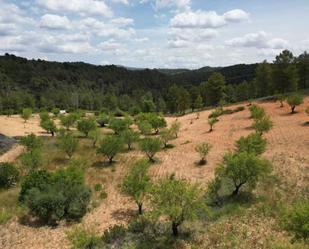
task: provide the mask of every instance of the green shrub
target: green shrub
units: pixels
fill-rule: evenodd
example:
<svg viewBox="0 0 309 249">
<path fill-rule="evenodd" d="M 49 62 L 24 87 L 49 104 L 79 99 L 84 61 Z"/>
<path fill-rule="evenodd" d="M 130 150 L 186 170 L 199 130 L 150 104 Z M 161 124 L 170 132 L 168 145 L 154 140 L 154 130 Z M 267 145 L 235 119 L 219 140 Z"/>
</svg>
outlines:
<svg viewBox="0 0 309 249">
<path fill-rule="evenodd" d="M 43 160 L 42 154 L 41 150 L 37 149 L 30 152 L 23 153 L 21 156 L 21 162 L 24 167 L 29 171 L 37 170 L 38 169 L 42 166 Z"/>
<path fill-rule="evenodd" d="M 90 201 L 90 189 L 84 185 L 84 178 L 83 171 L 72 166 L 65 169 L 58 170 L 53 173 L 49 173 L 42 171 L 37 171 L 30 174 L 23 184 L 20 198 L 27 206 L 31 214 L 47 224 L 55 224 L 62 219 L 71 220 L 78 220 L 84 216 L 87 211 L 87 208 Z"/>
<path fill-rule="evenodd" d="M 98 184 L 100 183 L 94 185 L 94 190 L 97 192 L 102 190 L 103 189 L 102 184 Z"/>
<path fill-rule="evenodd" d="M 143 213 L 143 209 L 142 209 L 144 201 L 144 199 L 150 185 L 150 178 L 148 174 L 148 170 L 149 166 L 148 162 L 144 160 L 138 160 L 132 167 L 129 171 L 129 172 L 124 178 L 121 188 L 122 192 L 129 196 L 130 197 L 134 200 L 138 207 L 138 211 L 140 215 Z"/>
<path fill-rule="evenodd" d="M 256 105 L 253 105 L 249 107 L 249 110 L 251 114 L 251 118 L 253 118 L 255 120 L 259 120 L 265 117 L 265 112 L 264 108 L 261 107 Z"/>
<path fill-rule="evenodd" d="M 55 117 L 57 117 L 60 113 L 60 109 L 58 108 L 53 108 L 51 112 L 52 112 Z"/>
<path fill-rule="evenodd" d="M 266 149 L 267 140 L 262 138 L 261 134 L 255 133 L 254 134 L 250 134 L 250 135 L 246 137 L 242 137 L 237 141 L 236 142 L 237 151 L 239 152 L 243 152 L 252 153 L 258 155 L 262 154 Z"/>
<path fill-rule="evenodd" d="M 139 121 L 137 124 L 138 127 L 141 133 L 141 134 L 146 135 L 150 134 L 152 129 L 152 128 L 151 124 L 147 121 Z"/>
<path fill-rule="evenodd" d="M 93 249 L 100 245 L 101 238 L 92 231 L 91 230 L 87 230 L 81 227 L 75 227 L 67 233 L 68 238 L 71 242 L 73 246 L 74 249 Z"/>
<path fill-rule="evenodd" d="M 22 145 L 26 147 L 27 151 L 31 151 L 30 152 L 34 150 L 39 149 L 41 148 L 43 144 L 41 139 L 34 134 L 33 133 L 31 134 L 21 138 L 20 143 Z"/>
<path fill-rule="evenodd" d="M 181 125 L 180 122 L 176 121 L 174 121 L 171 125 L 170 129 L 171 131 L 171 132 L 176 139 L 178 136 L 178 134 L 180 130 Z"/>
<path fill-rule="evenodd" d="M 69 158 L 71 158 L 78 148 L 79 145 L 78 140 L 77 138 L 72 135 L 74 134 L 68 133 L 62 133 L 64 134 L 60 134 L 60 135 L 57 139 L 57 146 L 67 154 Z"/>
<path fill-rule="evenodd" d="M 287 102 L 291 108 L 291 112 L 292 114 L 296 112 L 295 111 L 296 106 L 301 105 L 303 102 L 303 97 L 300 95 L 297 94 L 293 95 L 287 97 Z"/>
<path fill-rule="evenodd" d="M 79 115 L 75 113 L 69 113 L 68 115 L 64 115 L 60 117 L 61 124 L 68 130 L 73 126 L 78 119 L 79 117 Z"/>
<path fill-rule="evenodd" d="M 105 127 L 107 123 L 108 125 L 110 118 L 107 114 L 103 113 L 101 113 L 97 119 L 98 120 L 96 120 L 100 127 Z"/>
<path fill-rule="evenodd" d="M 115 134 L 119 134 L 123 131 L 129 128 L 129 127 L 132 123 L 132 121 L 131 120 L 127 118 L 122 119 L 116 118 L 114 118 L 110 120 L 109 124 L 109 128 L 113 130 Z"/>
<path fill-rule="evenodd" d="M 199 162 L 200 165 L 202 165 L 206 164 L 207 160 L 206 162 L 206 156 L 207 156 L 209 152 L 212 147 L 212 145 L 208 143 L 205 142 L 205 143 L 200 144 L 195 147 L 196 152 L 198 152 L 201 158 Z"/>
<path fill-rule="evenodd" d="M 269 161 L 260 158 L 253 154 L 245 152 L 239 153 L 227 153 L 224 157 L 223 164 L 216 168 L 216 177 L 229 180 L 233 186 L 234 190 L 233 189 L 232 195 L 238 195 L 241 188 L 245 186 L 251 190 L 255 188 L 258 181 L 263 177 L 267 175 L 271 172 L 272 168 L 271 164 Z"/>
<path fill-rule="evenodd" d="M 139 134 L 136 132 L 130 129 L 127 129 L 121 132 L 121 137 L 124 143 L 127 144 L 129 150 L 133 149 L 132 148 L 132 144 L 138 141 L 139 139 Z"/>
<path fill-rule="evenodd" d="M 214 125 L 220 120 L 216 118 L 210 118 L 209 120 L 208 118 L 208 123 L 210 127 L 209 132 L 212 132 L 213 130 Z"/>
<path fill-rule="evenodd" d="M 19 178 L 19 172 L 15 165 L 11 163 L 3 162 L 5 163 L 0 163 L 0 189 L 3 188 L 7 189 L 13 186 L 18 182 Z"/>
<path fill-rule="evenodd" d="M 106 230 L 105 230 L 102 236 L 102 239 L 105 243 L 110 244 L 111 244 L 116 241 L 123 240 L 126 235 L 126 228 L 122 225 L 115 225 L 110 227 Z"/>
<path fill-rule="evenodd" d="M 263 133 L 267 132 L 272 128 L 273 124 L 271 120 L 270 121 L 269 117 L 266 116 L 260 119 L 256 119 L 254 122 L 253 127 L 256 131 L 258 134 L 263 135 Z"/>
<path fill-rule="evenodd" d="M 160 133 L 160 138 L 164 146 L 164 148 L 167 148 L 169 146 L 168 142 L 174 138 L 174 136 L 171 129 L 164 128 L 166 129 L 162 129 Z"/>
<path fill-rule="evenodd" d="M 54 121 L 48 118 L 49 119 L 41 120 L 40 126 L 45 130 L 46 130 L 46 132 L 51 134 L 53 137 L 54 135 L 57 131 L 57 129 L 56 125 Z"/>
<path fill-rule="evenodd" d="M 145 138 L 141 140 L 139 144 L 140 148 L 140 150 L 144 152 L 147 156 L 150 161 L 153 162 L 154 162 L 154 157 L 156 153 L 160 151 L 161 147 L 162 144 L 160 139 L 158 138 Z"/>
<path fill-rule="evenodd" d="M 123 148 L 123 142 L 119 137 L 115 136 L 106 136 L 101 142 L 99 148 L 97 149 L 97 153 L 106 156 L 110 164 L 112 163 L 114 158 Z"/>
<path fill-rule="evenodd" d="M 24 119 L 25 124 L 26 123 L 28 119 L 32 116 L 32 109 L 30 108 L 24 108 L 23 110 L 22 108 L 21 118 Z"/>
<path fill-rule="evenodd" d="M 309 200 L 305 200 L 298 203 L 294 204 L 293 208 L 288 213 L 285 225 L 286 229 L 292 233 L 294 237 L 293 236 L 293 241 L 304 241 L 304 242 L 309 244 Z"/>
<path fill-rule="evenodd" d="M 154 130 L 157 135 L 159 133 L 159 129 L 162 128 L 166 127 L 166 125 L 167 125 L 165 120 L 164 117 L 162 117 L 154 113 L 139 113 L 141 114 L 137 115 L 136 120 L 139 122 L 137 123 L 144 122 L 149 123 Z"/>
<path fill-rule="evenodd" d="M 83 119 L 79 121 L 78 120 L 77 127 L 78 131 L 79 131 L 85 135 L 85 137 L 88 137 L 89 132 L 90 132 L 96 129 L 97 126 L 94 120 L 92 119 Z"/>
</svg>

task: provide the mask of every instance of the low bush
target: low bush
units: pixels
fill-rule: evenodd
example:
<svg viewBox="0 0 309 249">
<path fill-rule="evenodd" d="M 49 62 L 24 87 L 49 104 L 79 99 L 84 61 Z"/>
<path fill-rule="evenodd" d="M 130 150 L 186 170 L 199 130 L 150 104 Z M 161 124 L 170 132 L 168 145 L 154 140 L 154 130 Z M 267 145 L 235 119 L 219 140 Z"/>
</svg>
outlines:
<svg viewBox="0 0 309 249">
<path fill-rule="evenodd" d="M 15 165 L 14 164 L 5 162 L 6 163 L 0 163 L 0 189 L 2 188 L 7 189 L 13 186 L 18 182 L 19 178 L 19 172 Z"/>
<path fill-rule="evenodd" d="M 100 244 L 101 240 L 100 236 L 96 235 L 93 231 L 80 227 L 75 227 L 67 233 L 67 236 L 69 240 L 70 240 L 72 244 L 74 249 L 92 249 L 97 248 Z"/>
</svg>

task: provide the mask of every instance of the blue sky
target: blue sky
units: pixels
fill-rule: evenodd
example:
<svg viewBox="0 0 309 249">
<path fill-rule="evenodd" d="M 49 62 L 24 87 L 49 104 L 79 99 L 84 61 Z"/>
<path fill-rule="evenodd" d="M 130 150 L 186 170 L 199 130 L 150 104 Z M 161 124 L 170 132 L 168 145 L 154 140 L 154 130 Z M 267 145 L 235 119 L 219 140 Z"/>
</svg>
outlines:
<svg viewBox="0 0 309 249">
<path fill-rule="evenodd" d="M 37 58 L 56 61 L 83 61 L 99 65 L 110 64 L 124 65 L 129 67 L 170 68 L 197 68 L 205 66 L 222 66 L 240 63 L 248 63 L 259 62 L 265 59 L 272 61 L 277 53 L 287 48 L 297 55 L 304 51 L 309 49 L 309 34 L 308 30 L 309 18 L 309 0 L 165 0 L 33 0 L 29 1 L 17 0 L 0 0 L 0 54 L 11 53 L 29 58 Z"/>
</svg>

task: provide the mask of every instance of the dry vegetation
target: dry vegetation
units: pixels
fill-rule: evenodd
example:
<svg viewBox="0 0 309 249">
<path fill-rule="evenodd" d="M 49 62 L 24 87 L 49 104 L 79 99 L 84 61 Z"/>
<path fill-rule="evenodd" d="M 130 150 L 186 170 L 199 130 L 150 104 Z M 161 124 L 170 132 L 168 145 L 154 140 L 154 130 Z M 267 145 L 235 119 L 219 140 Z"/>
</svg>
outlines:
<svg viewBox="0 0 309 249">
<path fill-rule="evenodd" d="M 221 162 L 223 154 L 232 149 L 236 140 L 253 132 L 248 109 L 244 111 L 219 117 L 220 121 L 216 125 L 213 132 L 209 133 L 208 118 L 210 111 L 202 111 L 198 120 L 195 113 L 177 118 L 181 125 L 179 137 L 171 142 L 175 147 L 171 149 L 165 149 L 156 155 L 158 162 L 151 166 L 150 173 L 153 178 L 157 179 L 168 174 L 176 173 L 176 177 L 205 184 L 213 177 L 216 166 Z M 280 187 L 273 189 L 273 192 L 268 189 L 266 184 L 261 184 L 257 191 L 263 193 L 274 194 L 262 202 L 257 201 L 252 205 L 230 210 L 231 216 L 221 218 L 210 226 L 206 234 L 205 228 L 196 223 L 197 234 L 195 240 L 199 248 L 305 248 L 300 246 L 290 247 L 289 237 L 280 230 L 278 222 L 271 218 L 277 192 L 283 191 Z M 263 106 L 273 122 L 273 129 L 264 136 L 268 141 L 267 151 L 263 155 L 273 162 L 275 174 L 279 176 L 281 182 L 284 182 L 285 190 L 292 192 L 297 196 L 303 190 L 309 187 L 309 127 L 303 124 L 309 120 L 304 108 L 309 105 L 308 96 L 297 110 L 297 114 L 291 115 L 289 107 L 280 108 L 280 104 L 272 102 L 258 103 Z M 129 166 L 137 157 L 144 157 L 142 153 L 135 150 L 125 154 L 120 154 L 116 158 L 117 163 L 110 167 L 102 163 L 103 159 L 95 154 L 91 142 L 85 139 L 81 139 L 81 145 L 74 158 L 84 161 L 87 166 L 87 182 L 93 189 L 96 183 L 102 184 L 103 188 L 101 191 L 93 191 L 95 197 L 92 203 L 92 209 L 82 220 L 83 225 L 101 233 L 109 226 L 116 223 L 125 223 L 135 212 L 136 207 L 133 202 L 119 193 L 119 185 Z M 70 230 L 72 226 L 63 224 L 56 228 L 31 226 L 24 224 L 19 220 L 18 215 L 0 226 L 0 248 L 6 249 L 13 248 L 70 248 L 70 244 L 65 233 Z M 31 133 L 43 135 L 43 131 L 39 126 L 39 117 L 31 118 L 24 129 L 23 119 L 15 116 L 11 118 L 0 116 L 0 133 L 10 136 L 20 136 Z M 55 140 L 45 137 L 44 142 L 46 163 L 45 167 L 52 169 L 66 164 L 65 155 L 54 146 Z M 208 142 L 213 146 L 207 157 L 207 166 L 198 166 L 199 155 L 195 150 L 195 146 L 203 142 Z M 21 146 L 16 146 L 10 151 L 0 157 L 0 161 L 16 161 L 22 150 Z M 12 202 L 16 201 L 18 191 L 14 189 L 7 193 L 0 192 L 0 202 L 8 199 Z M 167 121 L 170 125 L 176 118 L 168 116 Z M 100 192 L 107 192 L 107 198 L 100 197 Z M 0 208 L 4 208 L 5 204 L 0 204 Z M 285 200 L 283 196 L 281 200 Z"/>
</svg>

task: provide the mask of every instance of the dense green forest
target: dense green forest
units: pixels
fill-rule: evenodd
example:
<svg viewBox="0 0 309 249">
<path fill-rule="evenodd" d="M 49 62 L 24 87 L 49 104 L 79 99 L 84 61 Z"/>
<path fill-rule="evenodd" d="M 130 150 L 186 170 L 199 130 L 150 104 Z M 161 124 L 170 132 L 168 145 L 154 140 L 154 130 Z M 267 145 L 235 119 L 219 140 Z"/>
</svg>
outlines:
<svg viewBox="0 0 309 249">
<path fill-rule="evenodd" d="M 247 65 L 243 64 L 217 68 L 206 67 L 196 70 L 137 69 L 133 70 L 114 65 L 106 66 L 97 66 L 80 62 L 68 63 L 51 62 L 40 60 L 29 60 L 9 54 L 0 57 L 0 113 L 18 113 L 22 108 L 45 109 L 50 110 L 55 107 L 70 110 L 80 109 L 95 110 L 107 109 L 109 111 L 123 110 L 135 114 L 141 111 L 145 112 L 158 111 L 166 113 L 183 113 L 189 109 L 218 105 L 220 101 L 231 103 L 249 99 L 294 91 L 309 87 L 309 56 L 306 52 L 296 57 L 289 51 L 285 50 L 277 56 L 271 64 L 265 61 L 259 64 L 253 64 Z"/>
</svg>

